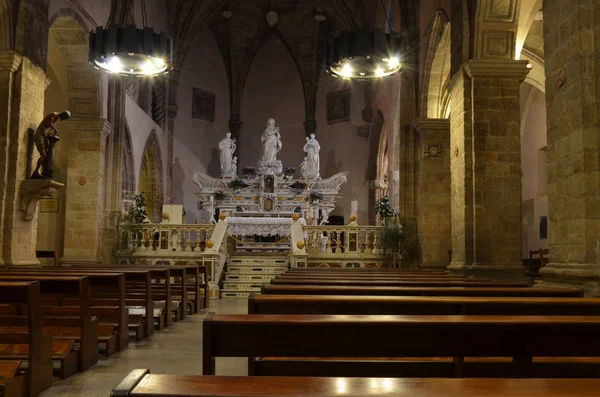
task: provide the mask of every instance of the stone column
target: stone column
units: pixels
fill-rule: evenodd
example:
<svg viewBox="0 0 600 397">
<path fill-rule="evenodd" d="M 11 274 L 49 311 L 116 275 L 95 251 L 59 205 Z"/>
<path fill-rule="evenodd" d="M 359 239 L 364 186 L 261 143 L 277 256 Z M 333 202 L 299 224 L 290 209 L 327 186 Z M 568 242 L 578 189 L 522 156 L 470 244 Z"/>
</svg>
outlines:
<svg viewBox="0 0 600 397">
<path fill-rule="evenodd" d="M 417 213 L 420 254 L 420 266 L 427 269 L 438 268 L 444 269 L 449 263 L 449 252 L 451 248 L 451 220 L 449 216 L 451 211 L 450 186 L 450 121 L 446 119 L 418 119 L 415 126 L 418 134 L 419 148 L 418 157 L 417 190 L 418 215 Z"/>
<path fill-rule="evenodd" d="M 543 5 L 544 17 L 544 28 L 548 141 L 548 159 L 549 239 L 550 263 L 541 270 L 545 285 L 553 284 L 585 287 L 586 295 L 600 296 L 600 121 L 599 117 L 600 103 L 598 53 L 600 49 L 600 22 L 596 16 L 600 13 L 600 1 L 572 0 L 567 8 L 561 0 L 545 0 Z M 567 30 L 555 27 L 570 26 Z"/>
<path fill-rule="evenodd" d="M 44 117 L 44 92 L 49 82 L 44 70 L 13 51 L 0 51 L 0 209 L 0 263 L 8 265 L 34 265 L 39 264 L 35 254 L 37 235 L 37 210 L 31 220 L 24 220 L 21 214 L 19 192 L 21 183 L 27 178 L 26 172 L 28 163 L 27 146 L 29 129 L 35 129 Z"/>
<path fill-rule="evenodd" d="M 451 89 L 451 134 L 450 147 L 451 153 L 452 245 L 453 257 L 449 270 L 499 277 L 518 277 L 522 274 L 521 253 L 521 200 L 520 135 L 520 100 L 519 87 L 528 72 L 527 61 L 501 60 L 486 60 L 470 60 L 454 77 Z"/>
<path fill-rule="evenodd" d="M 105 119 L 74 119 L 64 123 L 63 129 L 69 134 L 68 147 L 68 164 L 66 190 L 65 198 L 66 202 L 64 248 L 62 263 L 88 262 L 95 263 L 100 262 L 101 233 L 103 226 L 104 216 L 105 158 L 107 137 L 111 130 L 110 124 Z"/>
</svg>

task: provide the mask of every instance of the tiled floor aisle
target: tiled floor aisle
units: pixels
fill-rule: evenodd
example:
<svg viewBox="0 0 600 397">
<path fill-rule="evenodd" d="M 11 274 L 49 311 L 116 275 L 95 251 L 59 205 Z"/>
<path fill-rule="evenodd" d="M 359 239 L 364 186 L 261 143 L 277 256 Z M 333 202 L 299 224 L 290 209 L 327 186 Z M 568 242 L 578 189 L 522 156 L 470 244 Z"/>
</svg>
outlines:
<svg viewBox="0 0 600 397">
<path fill-rule="evenodd" d="M 189 375 L 201 375 L 202 331 L 202 320 L 206 313 L 188 317 L 185 321 L 176 323 L 169 328 L 154 334 L 150 339 L 137 343 L 131 341 L 127 350 L 115 354 L 109 358 L 101 358 L 96 365 L 84 372 L 62 381 L 56 378 L 52 387 L 43 393 L 40 397 L 70 397 L 74 396 L 97 397 L 108 397 L 112 389 L 130 370 L 138 368 L 148 368 L 153 373 L 159 373 Z M 244 358 L 222 358 L 217 360 L 217 374 L 224 375 L 245 375 L 247 370 L 247 364 Z M 247 307 L 247 300 L 212 300 L 208 311 L 220 313 L 246 313 Z"/>
</svg>

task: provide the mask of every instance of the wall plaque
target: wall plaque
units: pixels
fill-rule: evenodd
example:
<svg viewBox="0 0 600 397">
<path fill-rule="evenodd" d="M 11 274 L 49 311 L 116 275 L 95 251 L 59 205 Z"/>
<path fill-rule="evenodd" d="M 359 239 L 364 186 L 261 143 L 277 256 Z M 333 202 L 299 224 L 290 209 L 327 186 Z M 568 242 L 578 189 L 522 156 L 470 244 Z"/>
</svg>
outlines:
<svg viewBox="0 0 600 397">
<path fill-rule="evenodd" d="M 40 200 L 40 212 L 43 213 L 58 213 L 60 209 L 60 199 L 56 198 L 51 198 L 49 199 L 44 199 Z"/>
</svg>

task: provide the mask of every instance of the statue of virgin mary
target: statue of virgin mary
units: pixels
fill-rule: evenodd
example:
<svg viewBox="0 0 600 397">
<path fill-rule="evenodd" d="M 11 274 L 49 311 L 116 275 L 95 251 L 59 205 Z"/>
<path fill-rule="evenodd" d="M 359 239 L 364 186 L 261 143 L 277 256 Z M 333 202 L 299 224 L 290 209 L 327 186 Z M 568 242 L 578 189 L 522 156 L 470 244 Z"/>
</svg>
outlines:
<svg viewBox="0 0 600 397">
<path fill-rule="evenodd" d="M 277 153 L 281 150 L 282 146 L 281 137 L 279 127 L 277 127 L 273 118 L 269 118 L 267 122 L 267 126 L 262 135 L 261 140 L 263 148 L 263 154 L 260 163 L 261 165 L 266 167 L 273 166 L 277 163 Z"/>
</svg>

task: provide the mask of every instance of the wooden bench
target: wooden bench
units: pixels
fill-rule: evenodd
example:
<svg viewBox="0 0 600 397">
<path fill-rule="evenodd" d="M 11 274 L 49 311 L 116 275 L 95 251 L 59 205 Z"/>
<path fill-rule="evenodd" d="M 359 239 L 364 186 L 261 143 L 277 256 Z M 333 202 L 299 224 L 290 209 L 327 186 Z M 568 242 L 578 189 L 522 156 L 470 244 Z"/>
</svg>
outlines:
<svg viewBox="0 0 600 397">
<path fill-rule="evenodd" d="M 20 360 L 0 360 L 0 395 L 4 397 L 24 397 L 25 381 L 25 377 L 19 373 L 21 362 Z"/>
<path fill-rule="evenodd" d="M 288 295 L 252 295 L 248 301 L 248 314 L 318 314 L 413 315 L 559 315 L 600 316 L 600 299 L 594 298 L 558 298 L 536 297 L 486 297 L 384 296 L 332 296 Z"/>
<path fill-rule="evenodd" d="M 261 294 L 322 295 L 361 295 L 384 296 L 495 296 L 532 297 L 536 296 L 541 297 L 579 297 L 583 296 L 583 290 L 570 288 L 530 288 L 468 287 L 394 287 L 376 286 L 372 287 L 350 286 L 339 286 L 323 285 L 319 286 L 311 285 L 263 285 L 261 289 Z"/>
<path fill-rule="evenodd" d="M 333 280 L 337 279 L 352 280 L 405 280 L 409 281 L 414 280 L 418 281 L 423 280 L 436 281 L 434 280 L 447 281 L 461 281 L 465 280 L 470 281 L 477 281 L 481 282 L 486 281 L 491 281 L 487 278 L 480 277 L 474 278 L 467 278 L 463 276 L 441 275 L 410 275 L 406 276 L 398 274 L 386 274 L 375 273 L 371 274 L 355 274 L 343 275 L 325 274 L 327 275 L 315 274 L 308 275 L 300 274 L 282 274 L 273 278 L 278 279 L 291 280 L 300 279 L 304 279 Z"/>
<path fill-rule="evenodd" d="M 326 280 L 315 278 L 309 278 L 287 279 L 278 278 L 271 280 L 271 285 L 312 285 L 316 286 L 320 285 L 337 286 L 385 286 L 408 287 L 412 286 L 431 287 L 501 287 L 505 288 L 528 287 L 528 284 L 523 282 L 510 282 L 472 281 L 468 279 L 458 280 L 429 280 L 425 279 L 421 280 L 398 280 L 376 279 L 372 280 L 360 279 L 345 279 L 339 278 Z"/>
<path fill-rule="evenodd" d="M 22 377 L 20 369 L 21 359 L 1 360 L 8 363 L 3 366 L 0 391 L 3 387 L 6 397 L 11 393 L 16 393 L 20 391 L 22 396 L 26 395 L 35 397 L 51 386 L 53 370 L 51 359 L 51 349 L 52 341 L 51 336 L 42 334 L 42 320 L 40 308 L 40 283 L 35 281 L 17 282 L 10 282 L 0 281 L 0 305 L 18 308 L 25 307 L 27 332 L 17 333 L 18 332 L 4 333 L 0 332 L 0 343 L 5 344 L 19 343 L 27 345 L 27 369 Z M 0 313 L 0 324 L 6 323 Z M 24 380 L 14 378 L 24 377 Z M 18 369 L 14 370 L 16 364 Z"/>
<path fill-rule="evenodd" d="M 45 306 L 42 312 L 42 325 L 46 331 L 57 336 L 53 342 L 53 359 L 60 363 L 60 377 L 63 379 L 76 373 L 78 368 L 81 372 L 96 363 L 98 359 L 97 321 L 92 318 L 90 307 L 90 292 L 89 281 L 87 277 L 57 275 L 15 275 L 0 274 L 0 281 L 39 281 L 42 299 L 47 298 L 74 298 L 79 300 L 79 304 L 76 310 L 76 316 L 70 311 L 66 313 L 62 307 L 53 305 Z M 6 326 L 27 326 L 23 322 L 24 318 L 17 316 L 12 316 L 5 319 Z M 66 335 L 64 329 L 75 328 L 79 331 L 78 335 Z M 12 355 L 17 359 L 21 355 L 26 359 L 25 352 L 16 352 Z M 76 341 L 78 345 L 77 352 L 70 351 Z M 1 353 L 0 358 L 5 358 Z"/>
<path fill-rule="evenodd" d="M 191 376 L 152 374 L 147 369 L 137 369 L 130 372 L 112 391 L 111 397 L 173 397 L 177 396 L 200 397 L 208 396 L 219 397 L 244 397 L 267 396 L 292 397 L 304 396 L 321 397 L 342 396 L 357 397 L 380 397 L 384 396 L 407 397 L 483 397 L 523 396 L 525 390 L 528 397 L 566 397 L 595 395 L 600 388 L 600 380 L 594 379 L 423 379 L 401 378 L 351 378 L 259 377 Z"/>
<path fill-rule="evenodd" d="M 93 272 L 88 272 L 71 269 L 38 267 L 32 268 L 0 268 L 0 274 L 13 274 L 46 275 L 51 274 L 84 276 L 88 277 L 92 294 L 90 302 L 90 310 L 92 315 L 98 318 L 97 334 L 99 344 L 103 345 L 104 351 L 107 355 L 113 354 L 115 350 L 122 350 L 128 347 L 128 316 L 125 301 L 125 282 L 123 273 Z M 79 306 L 79 300 L 71 298 L 60 297 L 53 299 L 55 305 L 66 306 Z M 92 296 L 98 291 L 111 294 L 111 300 L 100 301 Z M 46 296 L 43 300 L 51 303 Z M 108 327 L 113 327 L 110 333 Z"/>
<path fill-rule="evenodd" d="M 530 277 L 532 284 L 535 279 L 540 277 L 540 269 L 544 267 L 548 262 L 549 249 L 540 249 L 538 250 L 529 250 L 529 262 L 524 271 L 524 275 L 527 277 Z"/>
<path fill-rule="evenodd" d="M 464 357 L 513 357 L 512 376 L 526 377 L 532 373 L 533 357 L 600 357 L 600 343 L 597 338 L 600 327 L 600 316 L 437 316 L 417 315 L 405 316 L 359 315 L 216 315 L 209 313 L 203 323 L 203 375 L 215 375 L 215 357 L 262 357 L 287 358 L 277 363 L 278 367 L 299 368 L 304 360 L 288 360 L 293 357 L 304 358 L 419 358 L 453 357 L 453 374 L 458 377 L 464 376 Z M 347 365 L 346 361 L 320 361 L 332 368 Z"/>
<path fill-rule="evenodd" d="M 315 273 L 340 273 L 344 274 L 355 273 L 384 272 L 407 274 L 421 274 L 425 273 L 430 274 L 448 274 L 451 272 L 445 271 L 414 270 L 410 269 L 386 268 L 348 268 L 308 267 L 295 267 L 286 271 L 286 273 L 300 272 Z"/>
</svg>

